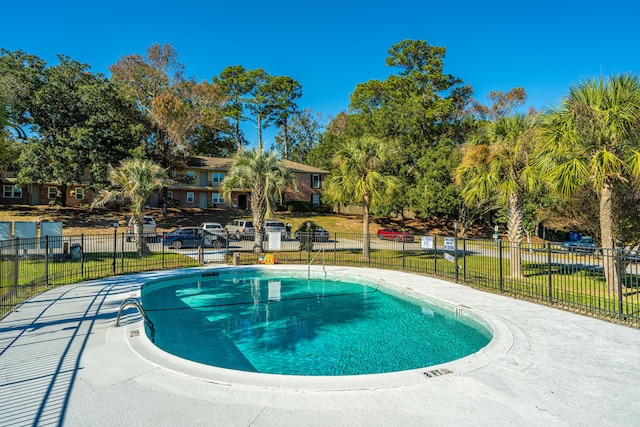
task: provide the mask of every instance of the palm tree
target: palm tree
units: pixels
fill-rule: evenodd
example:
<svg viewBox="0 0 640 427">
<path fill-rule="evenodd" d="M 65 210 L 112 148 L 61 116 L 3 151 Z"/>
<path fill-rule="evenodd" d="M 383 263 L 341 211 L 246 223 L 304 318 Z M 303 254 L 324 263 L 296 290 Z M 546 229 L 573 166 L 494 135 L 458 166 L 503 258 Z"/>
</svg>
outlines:
<svg viewBox="0 0 640 427">
<path fill-rule="evenodd" d="M 287 169 L 279 156 L 273 151 L 264 152 L 260 149 L 252 149 L 250 150 L 242 150 L 235 158 L 221 186 L 225 198 L 230 200 L 233 189 L 251 189 L 251 208 L 255 232 L 254 239 L 254 252 L 258 253 L 263 252 L 263 227 L 265 218 L 271 214 L 271 209 L 275 200 L 281 199 L 283 191 L 288 187 L 297 185 L 295 176 Z"/>
<path fill-rule="evenodd" d="M 638 139 L 640 135 L 640 83 L 636 75 L 623 74 L 604 78 L 591 79 L 571 87 L 567 96 L 558 107 L 548 110 L 543 118 L 543 147 L 536 163 L 557 191 L 565 195 L 572 194 L 589 185 L 599 194 L 599 216 L 601 236 L 601 247 L 614 249 L 612 198 L 616 182 L 626 182 L 630 177 L 640 177 L 640 156 Z M 619 279 L 613 256 L 605 256 L 604 267 L 607 286 L 611 293 L 616 293 Z"/>
<path fill-rule="evenodd" d="M 362 137 L 347 141 L 334 157 L 333 162 L 337 169 L 328 180 L 324 193 L 328 198 L 335 202 L 362 204 L 363 208 L 363 235 L 364 239 L 363 256 L 367 261 L 370 256 L 370 246 L 369 221 L 370 209 L 380 203 L 387 202 L 397 195 L 400 189 L 400 182 L 398 178 L 384 173 L 384 166 L 396 156 L 395 144 L 373 137 Z"/>
<path fill-rule="evenodd" d="M 152 193 L 161 188 L 167 181 L 166 171 L 154 162 L 137 158 L 124 160 L 117 168 L 109 167 L 109 178 L 113 186 L 111 190 L 102 190 L 91 206 L 101 207 L 111 201 L 130 200 L 130 207 L 136 231 L 136 248 L 139 256 L 148 253 L 148 248 L 143 238 L 143 229 L 144 211 L 147 200 Z"/>
<path fill-rule="evenodd" d="M 492 122 L 483 123 L 477 136 L 465 149 L 461 164 L 455 171 L 456 182 L 461 186 L 461 194 L 466 204 L 476 206 L 489 202 L 507 206 L 507 234 L 510 244 L 510 265 L 512 277 L 521 277 L 520 244 L 523 238 L 523 196 L 535 183 L 529 158 L 535 146 L 536 116 L 516 114 L 510 117 L 501 117 Z"/>
</svg>

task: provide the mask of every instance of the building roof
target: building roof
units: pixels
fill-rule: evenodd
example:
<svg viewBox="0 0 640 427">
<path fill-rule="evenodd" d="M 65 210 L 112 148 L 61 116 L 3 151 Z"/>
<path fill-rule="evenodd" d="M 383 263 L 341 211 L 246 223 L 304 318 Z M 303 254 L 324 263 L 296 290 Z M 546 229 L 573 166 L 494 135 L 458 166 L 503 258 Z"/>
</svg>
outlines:
<svg viewBox="0 0 640 427">
<path fill-rule="evenodd" d="M 233 159 L 229 158 L 198 156 L 192 156 L 187 159 L 187 167 L 189 168 L 213 170 L 220 170 L 225 171 L 230 169 Z M 328 174 L 329 171 L 324 170 L 300 163 L 287 160 L 283 160 L 286 167 L 293 172 L 305 173 Z"/>
</svg>

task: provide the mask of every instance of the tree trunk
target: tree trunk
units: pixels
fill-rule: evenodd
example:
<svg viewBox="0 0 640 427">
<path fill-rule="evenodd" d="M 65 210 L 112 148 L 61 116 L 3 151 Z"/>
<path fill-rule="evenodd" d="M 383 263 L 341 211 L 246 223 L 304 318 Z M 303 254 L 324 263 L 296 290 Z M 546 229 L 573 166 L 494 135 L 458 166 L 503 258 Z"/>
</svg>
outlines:
<svg viewBox="0 0 640 427">
<path fill-rule="evenodd" d="M 236 118 L 235 121 L 235 130 L 234 130 L 237 148 L 237 152 L 238 154 L 241 152 L 242 148 L 242 142 L 240 132 L 239 123 L 239 119 Z"/>
<path fill-rule="evenodd" d="M 283 125 L 283 131 L 284 139 L 283 137 L 284 151 L 284 159 L 288 160 L 289 159 L 288 140 L 288 124 L 286 118 Z"/>
<path fill-rule="evenodd" d="M 162 207 L 162 215 L 166 217 L 168 213 L 168 202 L 167 198 L 168 194 L 168 189 L 167 187 L 163 187 L 161 191 L 162 199 L 161 205 Z"/>
<path fill-rule="evenodd" d="M 251 196 L 251 208 L 253 216 L 253 223 L 255 232 L 254 235 L 254 245 L 253 249 L 254 253 L 260 253 L 264 252 L 264 243 L 263 239 L 264 235 L 264 221 L 266 213 L 266 195 L 263 186 L 257 186 L 253 188 Z"/>
<path fill-rule="evenodd" d="M 67 206 L 67 185 L 65 184 L 60 184 L 57 191 L 56 198 L 59 205 L 65 207 Z"/>
<path fill-rule="evenodd" d="M 258 113 L 256 118 L 257 126 L 258 146 L 258 150 L 262 152 L 263 151 L 262 130 L 262 117 L 260 113 Z"/>
<path fill-rule="evenodd" d="M 523 220 L 522 205 L 520 195 L 514 192 L 510 194 L 508 202 L 508 211 L 507 234 L 510 244 L 510 269 L 511 277 L 518 278 L 522 278 L 521 259 L 521 249 L 520 245 L 522 240 L 523 228 Z"/>
<path fill-rule="evenodd" d="M 133 221 L 135 225 L 135 231 L 136 251 L 138 256 L 142 256 L 149 253 L 148 247 L 144 238 L 144 214 L 133 214 Z"/>
<path fill-rule="evenodd" d="M 365 195 L 363 199 L 363 257 L 366 261 L 370 261 L 370 246 L 369 223 L 369 209 L 370 205 L 369 196 Z"/>
<path fill-rule="evenodd" d="M 603 250 L 603 264 L 607 287 L 610 294 L 617 294 L 619 277 L 615 262 L 615 253 L 614 249 L 615 245 L 613 239 L 613 221 L 612 198 L 612 185 L 611 180 L 607 179 L 600 192 L 600 219 L 601 243 Z"/>
</svg>

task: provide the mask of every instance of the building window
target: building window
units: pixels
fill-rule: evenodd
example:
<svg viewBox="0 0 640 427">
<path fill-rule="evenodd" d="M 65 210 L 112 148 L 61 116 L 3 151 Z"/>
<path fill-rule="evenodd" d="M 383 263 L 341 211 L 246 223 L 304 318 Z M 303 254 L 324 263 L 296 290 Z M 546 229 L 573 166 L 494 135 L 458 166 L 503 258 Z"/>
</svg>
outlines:
<svg viewBox="0 0 640 427">
<path fill-rule="evenodd" d="M 314 206 L 318 206 L 320 203 L 320 195 L 318 194 L 313 194 L 311 198 L 312 204 Z"/>
<path fill-rule="evenodd" d="M 194 203 L 195 201 L 195 199 L 194 192 L 187 192 L 187 203 Z"/>
<path fill-rule="evenodd" d="M 194 171 L 187 171 L 185 180 L 187 184 L 190 184 L 195 183 L 196 180 L 195 173 Z"/>
<path fill-rule="evenodd" d="M 22 198 L 22 188 L 18 186 L 14 185 L 13 186 L 9 185 L 4 185 L 3 188 L 3 197 L 6 198 Z"/>
<path fill-rule="evenodd" d="M 173 200 L 173 191 L 169 191 L 171 190 L 167 191 L 167 199 L 171 200 L 172 198 Z"/>
<path fill-rule="evenodd" d="M 320 176 L 319 174 L 312 174 L 311 180 L 312 188 L 316 189 L 319 188 L 320 188 L 321 181 Z"/>
<path fill-rule="evenodd" d="M 78 200 L 83 200 L 84 198 L 84 188 L 76 188 L 75 191 L 75 198 Z"/>
<path fill-rule="evenodd" d="M 212 193 L 212 199 L 211 199 L 213 204 L 224 204 L 225 202 L 223 196 L 218 193 Z"/>
<path fill-rule="evenodd" d="M 49 199 L 51 200 L 56 198 L 57 194 L 57 187 L 47 187 L 48 200 Z"/>
<path fill-rule="evenodd" d="M 225 177 L 225 174 L 223 173 L 212 173 L 212 183 L 222 183 Z"/>
</svg>

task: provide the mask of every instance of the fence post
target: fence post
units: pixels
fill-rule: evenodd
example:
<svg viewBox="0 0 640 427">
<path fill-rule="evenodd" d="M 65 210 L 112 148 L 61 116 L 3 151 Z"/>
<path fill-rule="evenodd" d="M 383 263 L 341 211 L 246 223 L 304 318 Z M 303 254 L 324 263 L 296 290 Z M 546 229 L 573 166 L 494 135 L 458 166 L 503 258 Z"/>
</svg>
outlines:
<svg viewBox="0 0 640 427">
<path fill-rule="evenodd" d="M 82 248 L 80 260 L 81 260 L 81 275 L 83 279 L 85 275 L 85 266 L 84 262 L 85 254 L 85 249 L 86 251 L 85 245 L 84 234 L 81 234 L 81 250 Z"/>
<path fill-rule="evenodd" d="M 45 236 L 45 286 L 49 286 L 49 235 Z"/>
<path fill-rule="evenodd" d="M 465 238 L 462 239 L 463 245 L 463 283 L 466 283 L 466 240 Z"/>
<path fill-rule="evenodd" d="M 550 243 L 546 243 L 547 248 L 547 252 L 548 270 L 548 299 L 550 304 L 553 304 L 553 291 L 552 268 L 552 258 L 551 247 Z"/>
<path fill-rule="evenodd" d="M 405 270 L 405 241 L 406 239 L 404 234 L 403 232 L 402 245 L 402 270 Z"/>
<path fill-rule="evenodd" d="M 20 242 L 20 238 L 16 238 L 15 241 L 15 254 L 14 261 L 15 259 L 14 266 L 14 285 L 16 294 L 17 296 L 19 277 L 19 254 Z"/>
<path fill-rule="evenodd" d="M 499 256 L 499 289 L 500 293 L 503 293 L 503 253 L 502 248 L 503 250 L 503 244 L 502 240 L 498 240 Z"/>
<path fill-rule="evenodd" d="M 621 259 L 621 248 L 617 247 L 619 248 L 615 248 L 616 263 L 616 267 L 618 279 L 617 288 L 618 292 L 617 293 L 619 318 L 620 322 L 623 318 L 623 309 L 622 286 L 622 280 Z"/>
<path fill-rule="evenodd" d="M 458 259 L 458 248 L 457 227 L 457 222 L 454 222 L 454 259 L 455 279 L 455 283 L 459 283 L 459 278 Z"/>
<path fill-rule="evenodd" d="M 437 276 L 437 235 L 434 235 L 433 237 L 434 255 L 434 270 L 433 272 L 434 276 Z"/>
<path fill-rule="evenodd" d="M 113 243 L 114 246 L 113 251 L 113 260 L 112 264 L 113 268 L 113 274 L 116 275 L 117 267 L 116 268 L 117 250 L 117 230 L 118 229 L 114 228 Z"/>
<path fill-rule="evenodd" d="M 124 274 L 125 271 L 125 232 L 121 233 L 121 270 Z"/>
</svg>

